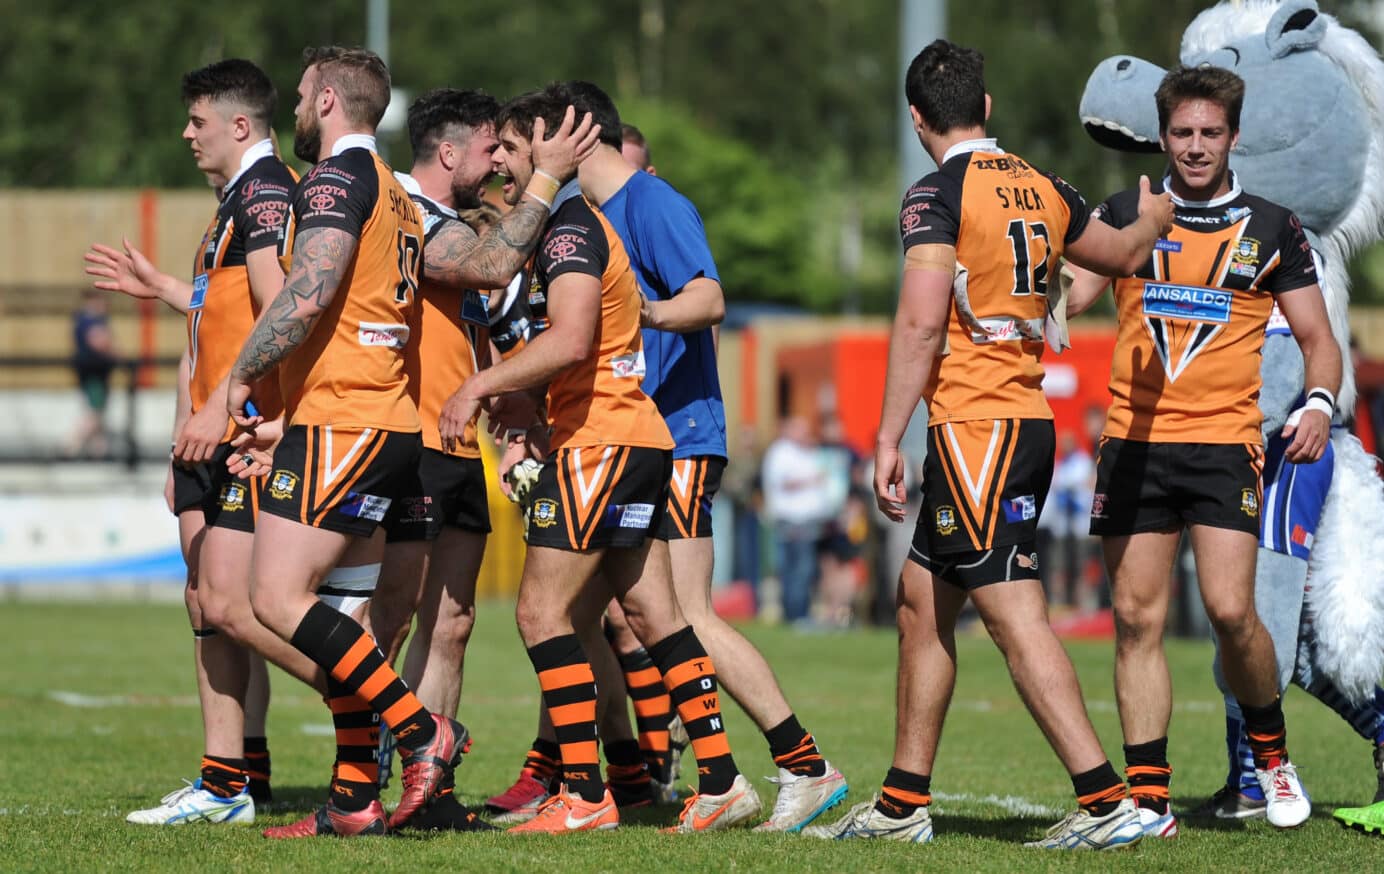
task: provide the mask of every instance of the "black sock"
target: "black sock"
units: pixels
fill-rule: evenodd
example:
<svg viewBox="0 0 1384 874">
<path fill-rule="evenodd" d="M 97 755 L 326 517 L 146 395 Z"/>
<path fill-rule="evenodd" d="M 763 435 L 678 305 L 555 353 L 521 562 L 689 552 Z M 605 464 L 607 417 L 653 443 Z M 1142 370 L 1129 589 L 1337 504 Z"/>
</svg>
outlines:
<svg viewBox="0 0 1384 874">
<path fill-rule="evenodd" d="M 1164 737 L 1134 745 L 1124 744 L 1126 767 L 1125 771 L 1130 795 L 1138 806 L 1152 810 L 1160 815 L 1168 811 L 1170 800 L 1169 788 L 1171 773 L 1171 768 L 1167 760 L 1168 739 Z"/>
<path fill-rule="evenodd" d="M 1125 785 L 1115 772 L 1108 759 L 1097 767 L 1086 772 L 1072 776 L 1072 783 L 1080 806 L 1093 816 L 1102 817 L 1111 813 L 1128 795 Z"/>
<path fill-rule="evenodd" d="M 1270 704 L 1262 707 L 1252 707 L 1241 702 L 1241 711 L 1244 718 L 1246 734 L 1253 754 L 1256 769 L 1267 770 L 1288 759 L 1286 744 L 1286 726 L 1281 704 L 1281 697 L 1277 697 Z"/>
<path fill-rule="evenodd" d="M 817 747 L 813 736 L 802 727 L 795 714 L 791 714 L 783 722 L 764 732 L 771 754 L 777 766 L 797 775 L 820 777 L 826 773 L 826 764 Z"/>
<path fill-rule="evenodd" d="M 739 774 L 724 729 L 719 703 L 718 688 L 714 665 L 697 638 L 691 626 L 686 626 L 648 648 L 650 657 L 658 667 L 673 703 L 686 728 L 697 761 L 700 794 L 721 795 L 728 791 Z"/>
<path fill-rule="evenodd" d="M 377 756 L 379 733 L 378 718 L 365 701 L 351 692 L 344 685 L 329 676 L 327 680 L 327 702 L 331 710 L 336 742 L 336 756 L 330 788 L 330 801 L 336 809 L 348 812 L 363 810 L 379 797 Z"/>
<path fill-rule="evenodd" d="M 928 806 L 931 802 L 930 787 L 930 775 L 920 775 L 891 767 L 886 775 L 881 792 L 875 804 L 875 809 L 891 819 L 904 819 L 914 814 L 919 808 Z"/>
<path fill-rule="evenodd" d="M 257 804 L 272 802 L 271 782 L 272 768 L 266 736 L 244 737 L 244 752 L 250 792 Z"/>
<path fill-rule="evenodd" d="M 245 763 L 244 759 L 204 755 L 201 764 L 201 787 L 220 797 L 228 798 L 238 795 L 246 788 L 249 779 L 245 772 Z"/>
<path fill-rule="evenodd" d="M 538 677 L 545 705 L 552 720 L 561 755 L 560 780 L 567 785 L 568 791 L 589 802 L 600 802 L 607 791 L 600 775 L 596 719 L 596 687 L 591 667 L 575 633 L 545 640 L 527 650 Z"/>
</svg>

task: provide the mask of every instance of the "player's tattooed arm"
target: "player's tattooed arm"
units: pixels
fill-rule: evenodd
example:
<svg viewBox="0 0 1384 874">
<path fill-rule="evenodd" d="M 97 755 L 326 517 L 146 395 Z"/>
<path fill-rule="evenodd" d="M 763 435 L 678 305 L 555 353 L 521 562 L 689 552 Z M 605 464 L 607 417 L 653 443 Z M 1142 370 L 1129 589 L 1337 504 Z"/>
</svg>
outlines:
<svg viewBox="0 0 1384 874">
<path fill-rule="evenodd" d="M 548 207 L 530 199 L 525 199 L 515 206 L 494 225 L 479 235 L 461 221 L 449 221 L 428 240 L 424 253 L 424 270 L 429 279 L 451 287 L 490 289 L 504 287 L 522 267 L 536 244 L 549 217 Z"/>
<path fill-rule="evenodd" d="M 243 347 L 232 373 L 234 379 L 243 383 L 251 383 L 265 376 L 307 339 L 322 313 L 330 304 L 351 262 L 357 243 L 357 239 L 345 230 L 322 227 L 301 231 L 295 240 L 293 260 L 284 286 L 261 316 Z"/>
</svg>

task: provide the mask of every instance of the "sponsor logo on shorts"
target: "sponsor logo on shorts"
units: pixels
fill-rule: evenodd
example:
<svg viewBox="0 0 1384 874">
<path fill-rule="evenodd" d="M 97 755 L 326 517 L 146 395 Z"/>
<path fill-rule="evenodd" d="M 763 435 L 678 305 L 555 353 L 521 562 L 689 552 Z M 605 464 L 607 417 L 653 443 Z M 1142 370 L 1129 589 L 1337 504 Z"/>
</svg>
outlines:
<svg viewBox="0 0 1384 874">
<path fill-rule="evenodd" d="M 231 512 L 240 510 L 244 508 L 247 494 L 245 486 L 240 483 L 226 483 L 222 488 L 219 497 L 219 505 L 223 511 Z"/>
<path fill-rule="evenodd" d="M 1259 504 L 1256 490 L 1252 488 L 1242 488 L 1240 509 L 1248 516 L 1255 519 L 1259 513 Z"/>
<path fill-rule="evenodd" d="M 291 499 L 298 483 L 299 479 L 297 475 L 290 471 L 280 469 L 274 471 L 268 483 L 268 489 L 270 496 L 281 501 Z"/>
<path fill-rule="evenodd" d="M 530 516 L 531 524 L 541 528 L 551 527 L 557 523 L 558 511 L 558 505 L 556 501 L 544 498 L 534 502 Z"/>
<path fill-rule="evenodd" d="M 644 503 L 623 505 L 618 522 L 618 527 L 642 530 L 649 529 L 655 505 Z"/>
<path fill-rule="evenodd" d="M 1098 492 L 1093 494 L 1091 514 L 1092 518 L 1106 518 L 1105 506 L 1107 501 L 1107 494 Z"/>
<path fill-rule="evenodd" d="M 406 346 L 410 333 L 409 328 L 406 324 L 388 323 L 360 322 L 358 328 L 358 343 L 363 346 L 379 346 L 397 349 L 402 349 Z"/>
<path fill-rule="evenodd" d="M 1226 324 L 1230 321 L 1233 293 L 1224 289 L 1151 282 L 1145 282 L 1143 294 L 1143 314 L 1147 316 Z"/>
<path fill-rule="evenodd" d="M 402 499 L 405 505 L 400 519 L 405 522 L 428 522 L 431 518 L 431 506 L 434 500 L 429 496 L 415 496 Z"/>
<path fill-rule="evenodd" d="M 944 506 L 937 509 L 935 516 L 935 524 L 937 532 L 944 536 L 949 536 L 957 531 L 956 512 L 954 507 L 950 506 Z"/>
<path fill-rule="evenodd" d="M 377 522 L 382 521 L 392 501 L 390 498 L 360 493 L 352 491 L 348 493 L 346 500 L 338 508 L 343 515 L 366 519 Z"/>
<path fill-rule="evenodd" d="M 1024 495 L 1004 500 L 1003 507 L 1006 521 L 1010 523 L 1029 521 L 1035 518 L 1037 514 L 1035 495 Z"/>
</svg>

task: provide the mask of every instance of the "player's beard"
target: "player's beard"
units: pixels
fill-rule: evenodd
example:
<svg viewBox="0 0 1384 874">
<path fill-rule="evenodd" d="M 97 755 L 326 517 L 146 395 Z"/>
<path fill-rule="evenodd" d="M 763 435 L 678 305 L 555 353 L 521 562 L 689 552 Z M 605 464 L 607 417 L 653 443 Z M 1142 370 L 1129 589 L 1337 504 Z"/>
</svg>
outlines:
<svg viewBox="0 0 1384 874">
<path fill-rule="evenodd" d="M 465 186 L 459 185 L 454 181 L 451 187 L 451 191 L 454 208 L 459 210 L 474 209 L 481 206 L 482 199 L 479 193 L 480 185 Z"/>
<path fill-rule="evenodd" d="M 314 115 L 307 119 L 300 119 L 295 124 L 295 133 L 293 150 L 296 157 L 311 164 L 316 164 L 319 159 L 321 144 L 321 134 L 320 119 Z"/>
</svg>

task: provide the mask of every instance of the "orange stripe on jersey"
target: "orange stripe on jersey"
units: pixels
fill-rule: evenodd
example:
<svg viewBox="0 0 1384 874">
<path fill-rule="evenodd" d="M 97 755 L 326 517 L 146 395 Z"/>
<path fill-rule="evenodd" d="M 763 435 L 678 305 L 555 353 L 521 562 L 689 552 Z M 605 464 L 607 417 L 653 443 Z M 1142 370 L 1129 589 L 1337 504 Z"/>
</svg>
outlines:
<svg viewBox="0 0 1384 874">
<path fill-rule="evenodd" d="M 951 448 L 943 441 L 938 441 L 937 446 L 942 469 L 947 479 L 949 490 L 953 495 L 964 496 L 966 492 L 956 471 L 957 461 L 953 456 Z M 959 497 L 958 513 L 975 550 L 981 549 L 979 531 L 980 525 L 968 503 Z M 964 459 L 960 462 L 964 464 Z"/>
</svg>

